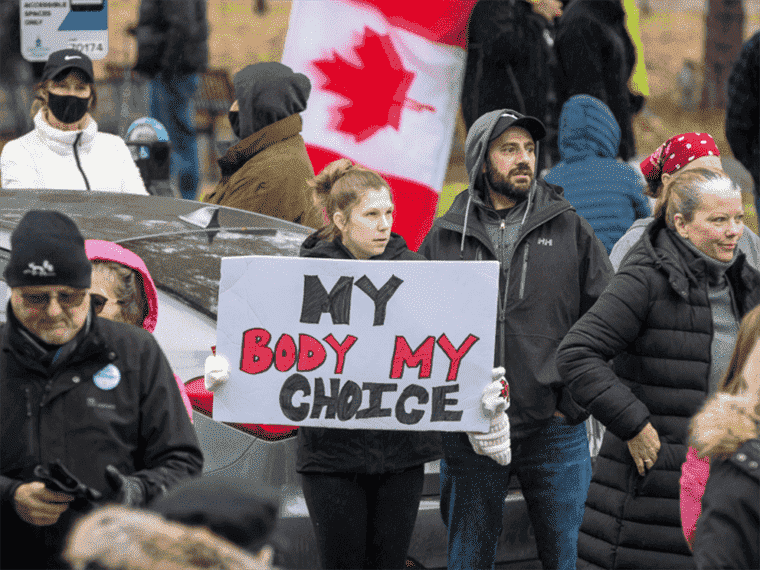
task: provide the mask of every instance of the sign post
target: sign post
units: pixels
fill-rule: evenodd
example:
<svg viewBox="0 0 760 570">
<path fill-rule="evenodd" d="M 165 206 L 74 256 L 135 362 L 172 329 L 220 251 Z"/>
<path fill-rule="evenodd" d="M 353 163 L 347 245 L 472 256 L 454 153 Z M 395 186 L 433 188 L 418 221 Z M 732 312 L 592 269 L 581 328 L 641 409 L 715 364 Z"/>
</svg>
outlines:
<svg viewBox="0 0 760 570">
<path fill-rule="evenodd" d="M 216 351 L 230 362 L 230 380 L 215 393 L 213 415 L 217 421 L 362 429 L 461 431 L 489 431 L 489 420 L 481 410 L 481 391 L 491 381 L 498 295 L 498 262 L 492 261 L 475 262 L 413 261 L 365 261 L 253 256 L 222 259 Z"/>
<path fill-rule="evenodd" d="M 21 53 L 26 60 L 31 62 L 46 61 L 50 53 L 63 49 L 75 49 L 84 53 L 93 60 L 103 59 L 108 54 L 108 33 L 107 0 L 66 0 L 60 1 L 20 0 L 21 36 Z"/>
</svg>

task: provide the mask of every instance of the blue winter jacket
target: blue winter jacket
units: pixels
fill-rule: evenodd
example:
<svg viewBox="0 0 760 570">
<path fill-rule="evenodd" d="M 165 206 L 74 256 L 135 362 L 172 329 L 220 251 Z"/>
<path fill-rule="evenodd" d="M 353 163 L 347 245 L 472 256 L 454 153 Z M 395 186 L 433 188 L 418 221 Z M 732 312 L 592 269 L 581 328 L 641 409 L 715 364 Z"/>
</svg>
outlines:
<svg viewBox="0 0 760 570">
<path fill-rule="evenodd" d="M 634 168 L 615 159 L 621 139 L 621 130 L 608 106 L 598 99 L 587 95 L 577 95 L 570 98 L 563 106 L 559 123 L 559 146 L 561 161 L 547 172 L 544 177 L 545 181 L 564 187 L 564 196 L 588 222 L 609 253 L 616 242 L 637 219 L 649 216 L 649 208 L 643 192 L 643 181 Z"/>
</svg>

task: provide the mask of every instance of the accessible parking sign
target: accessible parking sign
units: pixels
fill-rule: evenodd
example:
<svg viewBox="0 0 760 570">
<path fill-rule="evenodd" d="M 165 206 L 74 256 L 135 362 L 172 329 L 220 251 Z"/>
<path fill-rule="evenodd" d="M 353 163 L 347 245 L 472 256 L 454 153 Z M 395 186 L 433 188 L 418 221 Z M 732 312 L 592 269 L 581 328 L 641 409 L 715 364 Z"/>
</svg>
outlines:
<svg viewBox="0 0 760 570">
<path fill-rule="evenodd" d="M 46 61 L 51 52 L 63 49 L 75 49 L 84 53 L 93 60 L 103 59 L 108 53 L 108 33 L 107 0 L 70 0 L 56 1 L 34 0 L 20 0 L 21 34 L 21 53 L 27 61 Z"/>
</svg>

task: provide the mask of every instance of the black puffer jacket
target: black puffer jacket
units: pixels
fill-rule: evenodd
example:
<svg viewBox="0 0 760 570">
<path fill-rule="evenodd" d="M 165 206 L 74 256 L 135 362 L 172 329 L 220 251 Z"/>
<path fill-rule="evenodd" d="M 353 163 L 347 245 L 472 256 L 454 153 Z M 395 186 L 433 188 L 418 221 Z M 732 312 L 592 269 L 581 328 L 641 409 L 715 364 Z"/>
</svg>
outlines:
<svg viewBox="0 0 760 570">
<path fill-rule="evenodd" d="M 573 0 L 558 20 L 556 26 L 555 52 L 558 62 L 558 91 L 560 108 L 572 95 L 585 94 L 598 98 L 610 107 L 621 129 L 620 157 L 627 161 L 636 155 L 632 118 L 643 106 L 643 98 L 633 96 L 628 87 L 628 81 L 633 71 L 636 60 L 635 47 L 625 27 L 625 15 L 621 0 Z"/>
<path fill-rule="evenodd" d="M 203 456 L 168 362 L 152 335 L 141 328 L 94 317 L 89 330 L 82 333 L 77 348 L 52 370 L 41 364 L 38 350 L 24 338 L 9 307 L 9 321 L 0 332 L 0 399 L 3 405 L 0 426 L 0 568 L 29 568 L 58 567 L 54 562 L 76 514 L 69 508 L 53 526 L 37 527 L 23 522 L 13 510 L 13 494 L 20 484 L 34 480 L 33 467 L 58 459 L 85 484 L 102 492 L 106 501 L 113 501 L 116 495 L 105 478 L 106 465 L 112 464 L 124 474 L 138 477 L 144 487 L 146 503 L 162 493 L 181 479 L 200 474 Z"/>
<path fill-rule="evenodd" d="M 373 474 L 402 471 L 442 457 L 440 436 L 437 432 L 376 430 L 350 430 L 310 427 L 300 427 L 298 431 L 297 472 L 333 472 Z M 339 259 L 356 259 L 339 240 L 331 241 L 320 239 L 316 233 L 306 239 L 301 248 L 301 257 Z M 370 258 L 370 260 L 425 260 L 422 256 L 408 249 L 404 240 L 400 235 L 393 233 L 383 254 Z"/>
<path fill-rule="evenodd" d="M 712 316 L 704 261 L 694 253 L 659 219 L 649 226 L 599 300 L 569 332 L 558 349 L 557 364 L 575 399 L 607 427 L 593 476 L 578 544 L 579 568 L 691 568 L 694 564 L 680 525 L 679 479 L 686 456 L 688 423 L 706 399 L 711 362 Z M 739 318 L 760 302 L 760 274 L 746 264 L 742 253 L 726 273 Z M 646 425 L 650 421 L 659 434 L 661 448 L 655 465 L 644 477 L 639 476 L 626 443 Z M 614 357 L 614 370 L 606 363 Z"/>
</svg>

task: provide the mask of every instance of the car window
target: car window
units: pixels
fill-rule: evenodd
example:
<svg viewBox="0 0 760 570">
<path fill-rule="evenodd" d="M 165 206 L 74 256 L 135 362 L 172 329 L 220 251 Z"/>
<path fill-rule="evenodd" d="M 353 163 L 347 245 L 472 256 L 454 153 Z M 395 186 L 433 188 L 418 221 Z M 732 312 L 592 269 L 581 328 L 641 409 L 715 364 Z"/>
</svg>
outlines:
<svg viewBox="0 0 760 570">
<path fill-rule="evenodd" d="M 271 229 L 249 230 L 207 230 L 157 236 L 121 241 L 120 244 L 140 256 L 146 264 L 158 288 L 177 297 L 212 318 L 216 319 L 221 259 L 226 257 L 256 255 L 297 256 L 306 234 L 300 232 Z"/>
<path fill-rule="evenodd" d="M 305 237 L 304 233 L 270 229 L 249 230 L 207 230 L 177 234 L 162 235 L 118 242 L 123 246 L 140 256 L 148 267 L 156 286 L 180 298 L 208 316 L 216 319 L 221 261 L 223 257 L 234 257 L 244 255 L 268 255 L 296 257 Z"/>
</svg>

